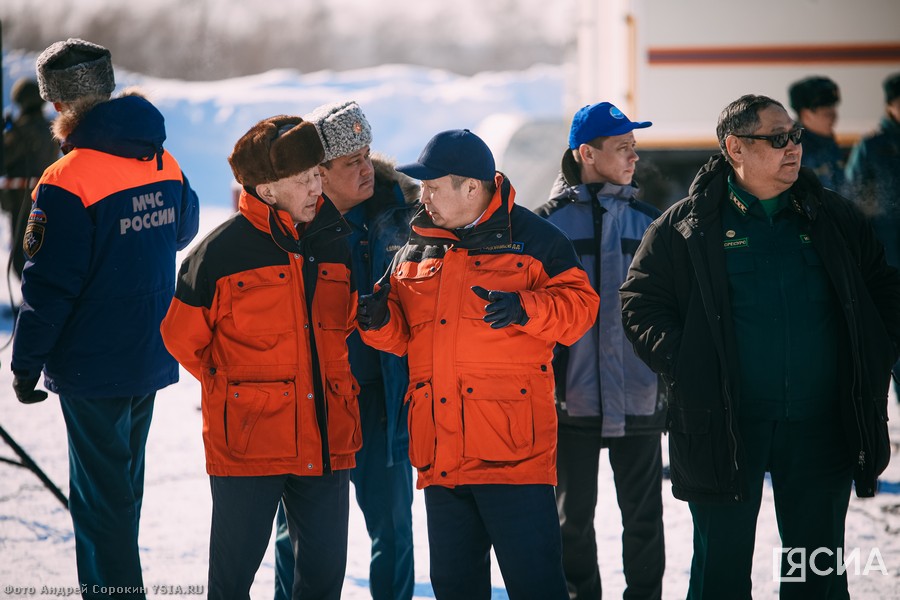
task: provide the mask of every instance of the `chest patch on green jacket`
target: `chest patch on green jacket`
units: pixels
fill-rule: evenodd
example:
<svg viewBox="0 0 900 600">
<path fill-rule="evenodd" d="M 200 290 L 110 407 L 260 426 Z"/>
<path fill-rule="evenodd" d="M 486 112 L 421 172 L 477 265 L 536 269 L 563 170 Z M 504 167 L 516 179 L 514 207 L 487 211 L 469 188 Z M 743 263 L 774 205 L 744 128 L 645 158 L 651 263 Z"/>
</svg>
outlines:
<svg viewBox="0 0 900 600">
<path fill-rule="evenodd" d="M 725 249 L 742 248 L 749 247 L 749 238 L 745 237 L 741 238 L 724 240 L 723 247 Z"/>
</svg>

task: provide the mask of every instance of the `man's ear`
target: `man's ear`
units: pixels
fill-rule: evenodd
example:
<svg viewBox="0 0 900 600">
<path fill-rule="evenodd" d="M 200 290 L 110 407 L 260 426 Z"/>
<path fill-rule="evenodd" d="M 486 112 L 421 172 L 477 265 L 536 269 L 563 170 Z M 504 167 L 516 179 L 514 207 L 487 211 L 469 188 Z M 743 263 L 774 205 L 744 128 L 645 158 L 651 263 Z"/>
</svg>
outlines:
<svg viewBox="0 0 900 600">
<path fill-rule="evenodd" d="M 578 147 L 577 151 L 581 158 L 582 164 L 593 164 L 595 159 L 594 154 L 595 148 L 587 144 L 582 144 Z"/>
<path fill-rule="evenodd" d="M 270 183 L 263 183 L 256 186 L 255 190 L 258 197 L 268 204 L 274 206 L 276 202 L 276 199 L 271 186 Z"/>
<path fill-rule="evenodd" d="M 725 147 L 732 163 L 733 164 L 739 164 L 743 162 L 743 151 L 745 148 L 743 141 L 738 137 L 734 135 L 729 135 L 725 140 Z"/>
<path fill-rule="evenodd" d="M 324 186 L 327 180 L 328 169 L 322 165 L 321 164 L 318 166 L 318 170 L 320 175 L 321 182 Z"/>
</svg>

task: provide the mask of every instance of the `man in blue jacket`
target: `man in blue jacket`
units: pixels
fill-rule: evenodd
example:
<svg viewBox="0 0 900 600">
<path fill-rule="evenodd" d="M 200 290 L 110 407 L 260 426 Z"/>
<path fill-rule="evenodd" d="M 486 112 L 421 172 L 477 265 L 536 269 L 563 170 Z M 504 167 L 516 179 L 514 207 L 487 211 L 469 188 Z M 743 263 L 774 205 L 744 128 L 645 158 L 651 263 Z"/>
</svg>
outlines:
<svg viewBox="0 0 900 600">
<path fill-rule="evenodd" d="M 413 595 L 414 573 L 412 527 L 412 470 L 408 454 L 407 405 L 403 402 L 409 379 L 406 358 L 376 350 L 363 343 L 358 332 L 354 331 L 347 340 L 352 371 L 360 385 L 359 400 L 363 445 L 356 457 L 357 465 L 351 472 L 351 478 L 372 544 L 369 587 L 374 600 L 409 600 Z M 359 293 L 371 293 L 374 284 L 389 268 L 395 252 L 406 243 L 419 188 L 411 179 L 396 171 L 389 159 L 371 154 L 372 128 L 357 103 L 351 101 L 321 105 L 303 118 L 316 126 L 326 152 L 320 169 L 323 192 L 341 212 L 351 228 L 349 240 L 352 258 L 352 275 Z M 279 509 L 276 551 L 276 600 L 290 599 L 294 562 L 283 514 Z"/>
<path fill-rule="evenodd" d="M 879 124 L 878 130 L 863 137 L 852 150 L 846 171 L 847 181 L 851 189 L 851 197 L 858 205 L 871 223 L 877 236 L 884 246 L 887 263 L 900 269 L 900 71 L 887 77 L 883 83 L 885 102 L 885 113 Z M 893 369 L 894 379 L 900 383 L 900 362 Z M 900 393 L 896 397 L 900 402 Z"/>
<path fill-rule="evenodd" d="M 143 491 L 144 453 L 156 391 L 178 381 L 178 365 L 165 349 L 158 329 L 174 293 L 176 252 L 189 243 L 198 230 L 198 200 L 175 159 L 162 147 L 166 136 L 163 117 L 151 103 L 136 94 L 110 100 L 115 84 L 110 52 L 105 48 L 77 38 L 52 44 L 36 59 L 40 95 L 60 112 L 52 127 L 65 156 L 46 169 L 35 190 L 24 241 L 23 303 L 17 322 L 11 363 L 15 394 L 22 403 L 42 402 L 48 393 L 36 389 L 42 370 L 48 390 L 59 394 L 68 435 L 70 474 L 70 510 L 74 525 L 78 574 L 86 598 L 109 597 L 102 589 L 123 588 L 131 591 L 122 597 L 144 598 L 138 543 L 138 528 Z"/>
<path fill-rule="evenodd" d="M 623 331 L 618 292 L 644 231 L 660 213 L 655 207 L 636 199 L 638 188 L 632 183 L 637 157 L 634 130 L 649 127 L 651 122 L 633 122 L 608 101 L 580 108 L 572 120 L 568 147 L 562 157 L 560 177 L 552 190 L 550 201 L 536 211 L 562 230 L 571 239 L 600 299 L 600 312 L 594 326 L 572 346 L 557 346 L 554 359 L 557 409 L 559 420 L 557 505 L 563 541 L 563 561 L 570 598 L 598 599 L 602 596 L 594 520 L 598 491 L 597 474 L 601 450 L 606 447 L 614 476 L 616 498 L 622 514 L 623 568 L 626 582 L 625 599 L 661 599 L 665 557 L 663 520 L 661 440 L 665 415 L 665 388 L 656 376 L 634 353 Z"/>
<path fill-rule="evenodd" d="M 843 193 L 845 154 L 835 140 L 834 128 L 838 118 L 838 106 L 840 102 L 840 92 L 836 83 L 827 77 L 819 76 L 812 76 L 793 83 L 789 88 L 790 105 L 797 115 L 797 119 L 803 128 L 803 152 L 801 165 L 810 168 L 816 175 L 824 187 Z"/>
</svg>

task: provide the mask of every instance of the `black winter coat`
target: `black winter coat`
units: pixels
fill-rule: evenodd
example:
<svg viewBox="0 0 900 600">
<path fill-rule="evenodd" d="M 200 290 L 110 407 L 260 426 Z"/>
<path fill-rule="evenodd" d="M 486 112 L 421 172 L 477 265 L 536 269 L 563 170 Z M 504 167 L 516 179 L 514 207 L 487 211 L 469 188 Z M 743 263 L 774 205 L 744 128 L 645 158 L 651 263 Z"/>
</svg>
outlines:
<svg viewBox="0 0 900 600">
<path fill-rule="evenodd" d="M 639 356 L 671 386 L 668 422 L 673 496 L 687 501 L 726 502 L 741 501 L 742 446 L 735 417 L 739 405 L 738 354 L 730 307 L 720 211 L 728 199 L 727 176 L 733 171 L 722 156 L 715 156 L 699 171 L 687 198 L 674 205 L 650 226 L 638 249 L 621 292 L 625 330 Z M 839 400 L 847 447 L 852 453 L 857 496 L 866 497 L 875 494 L 877 476 L 886 468 L 890 455 L 886 416 L 891 367 L 897 358 L 900 341 L 900 275 L 885 263 L 883 248 L 870 227 L 849 201 L 822 187 L 812 171 L 801 167 L 800 176 L 791 189 L 791 208 L 810 220 L 810 238 L 828 274 L 843 316 L 840 324 Z"/>
</svg>

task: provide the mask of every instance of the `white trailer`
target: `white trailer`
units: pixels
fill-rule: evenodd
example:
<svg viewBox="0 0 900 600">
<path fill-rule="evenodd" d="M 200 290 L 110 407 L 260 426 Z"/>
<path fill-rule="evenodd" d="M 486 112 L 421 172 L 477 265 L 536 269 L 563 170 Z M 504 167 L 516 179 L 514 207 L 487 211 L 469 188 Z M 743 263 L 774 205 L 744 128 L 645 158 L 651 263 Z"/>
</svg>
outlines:
<svg viewBox="0 0 900 600">
<path fill-rule="evenodd" d="M 765 94 L 782 102 L 789 111 L 788 88 L 792 82 L 811 75 L 826 75 L 839 85 L 842 97 L 836 129 L 838 142 L 847 149 L 862 135 L 875 128 L 884 111 L 882 81 L 891 73 L 900 72 L 900 0 L 578 0 L 576 52 L 567 68 L 566 113 L 561 120 L 525 124 L 510 140 L 502 162 L 505 170 L 524 192 L 523 201 L 544 200 L 557 168 L 571 116 L 580 106 L 606 100 L 618 105 L 631 119 L 653 120 L 653 127 L 638 132 L 638 147 L 672 179 L 671 199 L 686 195 L 686 175 L 703 156 L 716 151 L 715 126 L 721 108 L 745 93 Z"/>
</svg>

